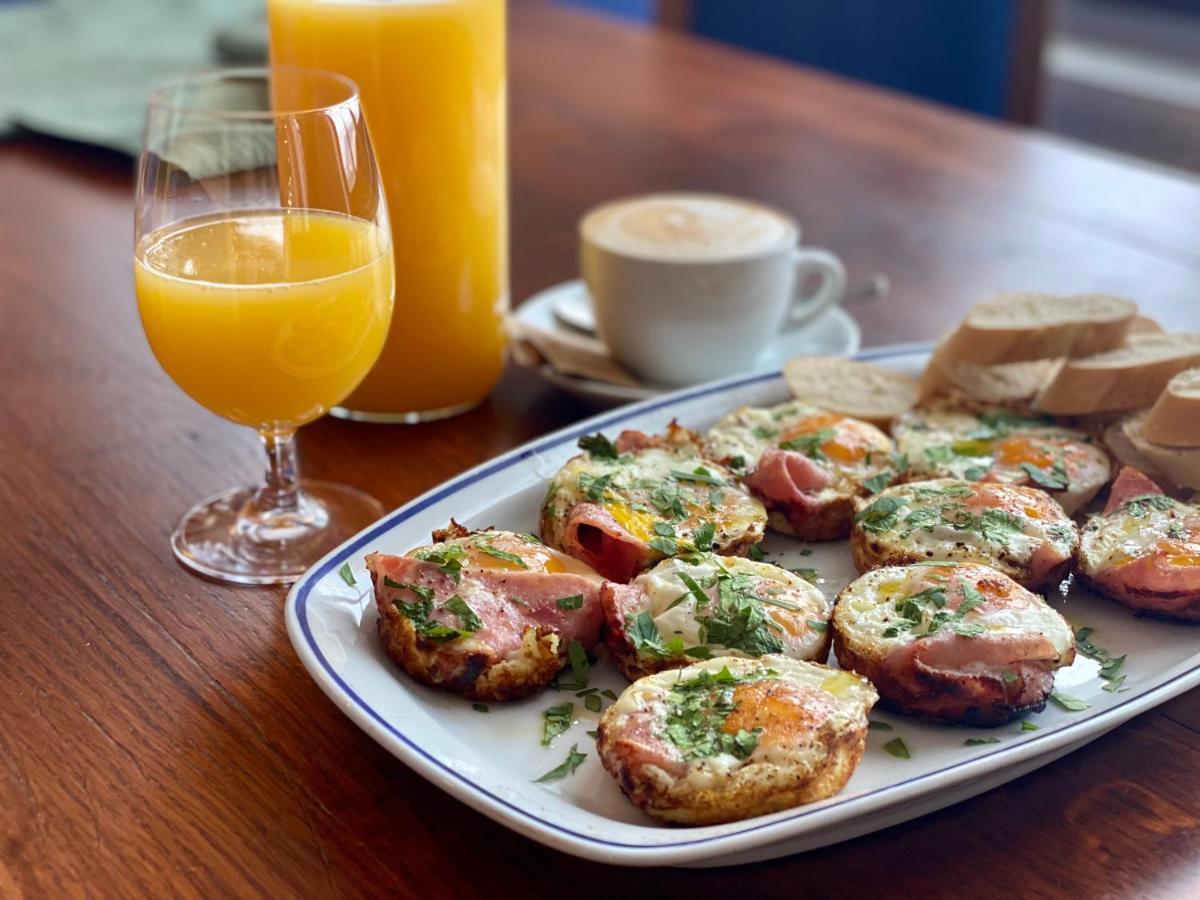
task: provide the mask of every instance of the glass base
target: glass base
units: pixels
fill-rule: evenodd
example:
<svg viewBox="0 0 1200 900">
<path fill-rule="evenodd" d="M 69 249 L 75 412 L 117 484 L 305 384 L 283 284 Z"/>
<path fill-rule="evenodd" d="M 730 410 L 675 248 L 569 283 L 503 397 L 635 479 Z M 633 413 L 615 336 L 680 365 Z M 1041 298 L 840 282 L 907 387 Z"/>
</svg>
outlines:
<svg viewBox="0 0 1200 900">
<path fill-rule="evenodd" d="M 260 486 L 234 488 L 200 502 L 184 514 L 171 537 L 172 548 L 179 562 L 193 571 L 220 581 L 248 585 L 288 584 L 295 581 L 322 556 L 382 516 L 385 509 L 375 498 L 348 486 L 328 482 L 300 480 L 300 503 L 293 512 L 262 518 L 249 518 L 243 512 L 262 490 Z"/>
<path fill-rule="evenodd" d="M 416 424 L 444 419 L 459 415 L 477 407 L 483 398 L 437 409 L 402 413 L 391 413 L 356 410 L 340 406 L 333 407 L 330 411 L 330 415 L 345 420 L 383 424 Z"/>
</svg>

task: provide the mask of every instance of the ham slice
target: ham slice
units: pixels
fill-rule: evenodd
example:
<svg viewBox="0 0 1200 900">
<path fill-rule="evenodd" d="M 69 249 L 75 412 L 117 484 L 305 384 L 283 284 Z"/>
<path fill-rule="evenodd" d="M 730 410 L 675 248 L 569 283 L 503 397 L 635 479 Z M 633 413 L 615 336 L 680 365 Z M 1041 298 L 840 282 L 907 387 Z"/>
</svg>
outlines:
<svg viewBox="0 0 1200 900">
<path fill-rule="evenodd" d="M 395 584 L 415 585 L 433 591 L 431 621 L 454 628 L 463 626 L 460 617 L 443 606 L 453 596 L 461 597 L 483 624 L 472 634 L 447 643 L 445 647 L 486 651 L 491 656 L 503 658 L 521 649 L 523 633 L 529 628 L 549 629 L 559 634 L 563 650 L 573 640 L 578 640 L 589 649 L 599 641 L 603 618 L 599 597 L 601 581 L 576 573 L 464 568 L 457 583 L 436 564 L 403 556 L 373 554 L 367 559 L 375 584 L 375 596 L 381 615 L 395 602 L 414 603 L 422 599 L 412 589 L 390 586 L 384 578 Z M 582 594 L 583 600 L 577 608 L 562 608 L 557 600 Z"/>
<path fill-rule="evenodd" d="M 1127 466 L 1122 468 L 1114 482 L 1106 505 L 1102 514 L 1107 515 L 1128 501 L 1140 496 L 1153 495 L 1160 495 L 1164 492 L 1148 477 L 1132 467 Z"/>
<path fill-rule="evenodd" d="M 807 509 L 815 505 L 811 497 L 829 486 L 833 478 L 829 471 L 804 455 L 794 451 L 771 448 L 763 453 L 754 471 L 744 479 L 744 483 L 768 504 L 786 508 Z"/>
<path fill-rule="evenodd" d="M 620 454 L 629 453 L 661 445 L 661 439 L 636 430 L 625 430 L 620 434 L 615 442 L 615 448 Z"/>
<path fill-rule="evenodd" d="M 626 583 L 661 556 L 645 543 L 626 531 L 602 505 L 594 503 L 579 503 L 569 510 L 562 540 L 563 549 L 572 556 L 583 561 L 609 580 Z"/>
</svg>

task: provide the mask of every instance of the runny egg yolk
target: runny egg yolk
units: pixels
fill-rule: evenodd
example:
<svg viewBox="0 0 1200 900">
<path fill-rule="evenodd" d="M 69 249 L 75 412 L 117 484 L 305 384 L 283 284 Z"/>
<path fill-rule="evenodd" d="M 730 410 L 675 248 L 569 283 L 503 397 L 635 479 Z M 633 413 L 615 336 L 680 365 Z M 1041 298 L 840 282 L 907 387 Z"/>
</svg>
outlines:
<svg viewBox="0 0 1200 900">
<path fill-rule="evenodd" d="M 1024 463 L 1040 468 L 1048 468 L 1054 465 L 1055 457 L 1050 446 L 1040 442 L 1035 442 L 1026 437 L 1014 436 L 1001 441 L 996 445 L 994 451 L 997 462 L 1006 466 L 1017 467 Z"/>
<path fill-rule="evenodd" d="M 979 508 L 1000 509 L 1010 513 L 1022 513 L 1027 517 L 1034 520 L 1043 520 L 1052 512 L 1042 506 L 1031 503 L 1023 503 L 1022 498 L 1006 485 L 984 483 L 976 485 L 975 495 L 966 499 L 966 504 L 969 508 Z"/>
<path fill-rule="evenodd" d="M 649 511 L 643 511 L 635 509 L 623 502 L 615 500 L 611 500 L 604 503 L 605 508 L 622 528 L 631 535 L 642 541 L 648 541 L 655 536 L 654 524 L 661 520 L 661 516 Z"/>
<path fill-rule="evenodd" d="M 807 623 L 807 619 L 802 612 L 788 610 L 778 607 L 767 605 L 765 611 L 773 623 L 778 626 L 789 636 L 796 637 L 805 633 L 810 627 Z"/>
<path fill-rule="evenodd" d="M 831 460 L 841 463 L 856 463 L 862 460 L 872 448 L 870 442 L 857 432 L 843 417 L 829 413 L 821 413 L 804 417 L 786 428 L 779 437 L 779 444 L 825 429 L 833 430 L 834 436 L 820 445 L 821 452 Z"/>
<path fill-rule="evenodd" d="M 1167 563 L 1172 566 L 1181 567 L 1191 567 L 1200 566 L 1200 555 L 1195 544 L 1187 542 L 1170 540 L 1160 542 L 1159 550 L 1165 557 Z"/>
<path fill-rule="evenodd" d="M 818 715 L 828 704 L 827 698 L 822 699 L 814 691 L 777 679 L 765 679 L 758 681 L 740 684 L 733 691 L 734 708 L 723 723 L 721 730 L 728 734 L 735 734 L 741 730 L 752 731 L 760 728 L 759 745 L 788 744 L 797 736 L 811 731 L 822 716 Z"/>
<path fill-rule="evenodd" d="M 520 557 L 524 565 L 486 553 L 477 546 L 469 546 L 467 554 L 467 564 L 473 568 L 506 571 L 532 570 L 555 574 L 571 571 L 570 567 L 546 547 L 530 544 L 520 548 L 519 553 L 510 547 L 496 548 Z"/>
</svg>

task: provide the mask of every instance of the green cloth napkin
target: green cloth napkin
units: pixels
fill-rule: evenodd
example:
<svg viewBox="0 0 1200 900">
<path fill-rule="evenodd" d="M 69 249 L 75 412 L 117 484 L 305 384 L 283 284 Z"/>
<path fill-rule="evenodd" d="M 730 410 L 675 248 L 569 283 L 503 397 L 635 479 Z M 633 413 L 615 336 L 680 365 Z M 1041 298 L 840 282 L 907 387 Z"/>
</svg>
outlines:
<svg viewBox="0 0 1200 900">
<path fill-rule="evenodd" d="M 237 45 L 239 36 L 248 35 L 251 48 L 258 33 L 265 39 L 264 0 L 45 0 L 36 3 L 0 4 L 0 140 L 20 128 L 137 155 L 140 146 L 146 98 L 153 83 L 170 74 L 227 61 L 219 48 Z"/>
</svg>

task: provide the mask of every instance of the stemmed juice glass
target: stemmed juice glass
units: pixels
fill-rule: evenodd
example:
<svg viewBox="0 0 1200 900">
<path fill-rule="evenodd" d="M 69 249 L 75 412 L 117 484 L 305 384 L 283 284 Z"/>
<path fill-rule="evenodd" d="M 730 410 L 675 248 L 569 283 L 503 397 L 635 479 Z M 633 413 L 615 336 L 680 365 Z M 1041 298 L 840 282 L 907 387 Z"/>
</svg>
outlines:
<svg viewBox="0 0 1200 900">
<path fill-rule="evenodd" d="M 364 378 L 381 351 L 393 311 L 394 275 L 386 203 L 355 84 L 342 76 L 318 70 L 280 67 L 269 69 L 231 69 L 192 74 L 161 85 L 150 97 L 136 193 L 134 275 L 141 320 L 155 357 L 178 386 L 213 413 L 259 432 L 269 461 L 264 484 L 231 489 L 197 504 L 182 517 L 172 536 L 173 551 L 183 564 L 210 577 L 245 584 L 285 583 L 296 579 L 312 562 L 383 513 L 376 500 L 350 487 L 299 479 L 294 431 L 340 403 Z"/>
</svg>

